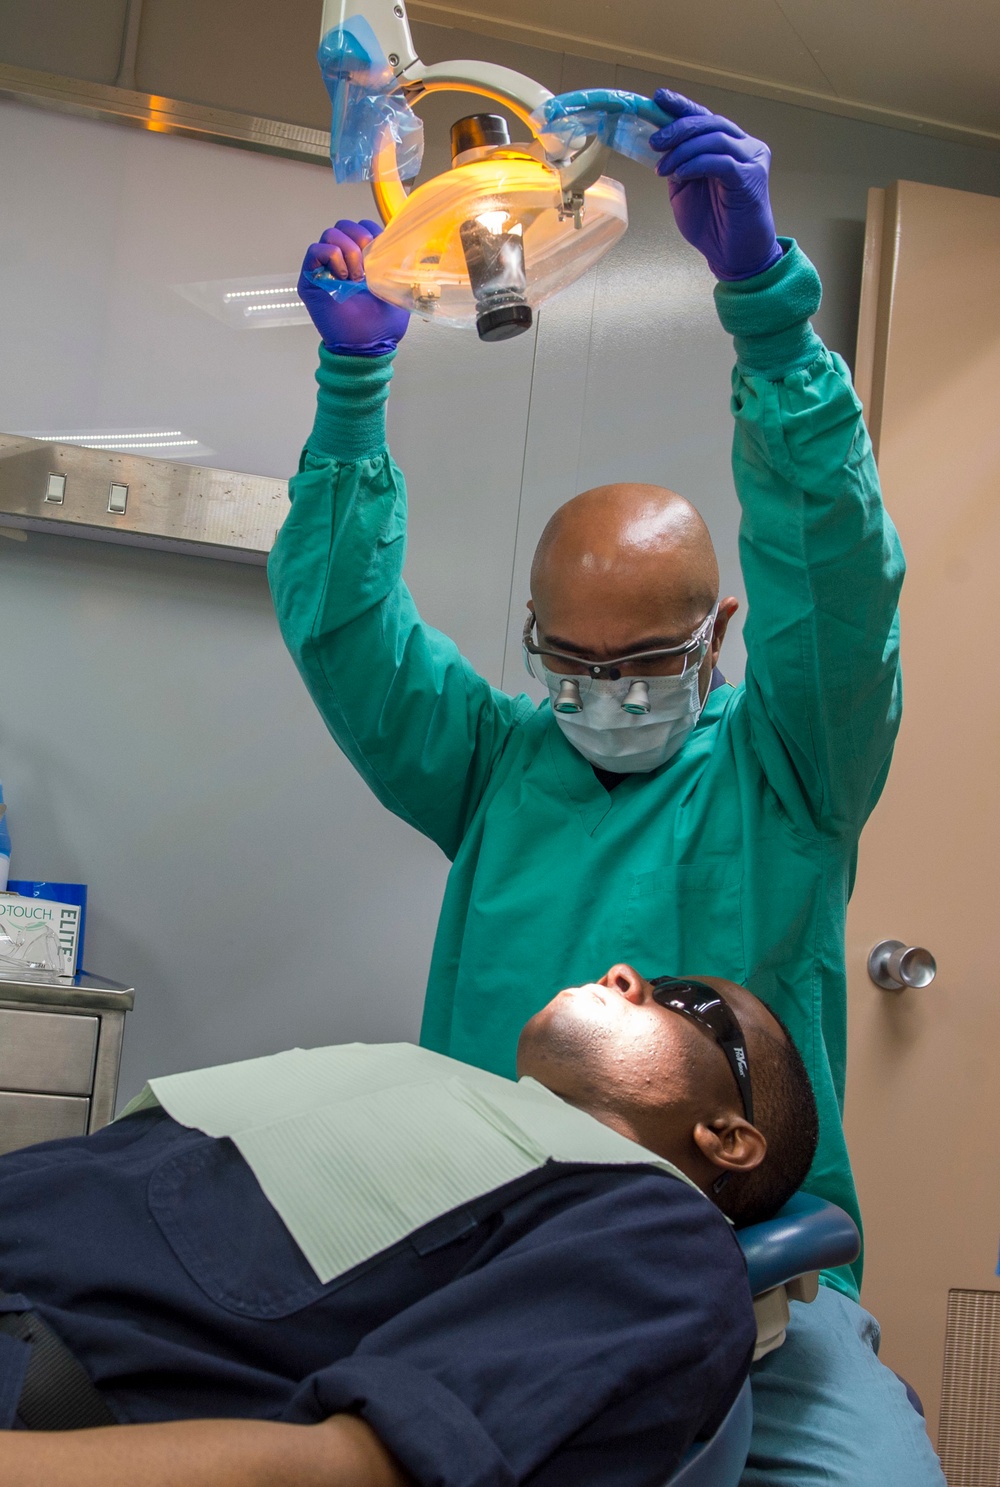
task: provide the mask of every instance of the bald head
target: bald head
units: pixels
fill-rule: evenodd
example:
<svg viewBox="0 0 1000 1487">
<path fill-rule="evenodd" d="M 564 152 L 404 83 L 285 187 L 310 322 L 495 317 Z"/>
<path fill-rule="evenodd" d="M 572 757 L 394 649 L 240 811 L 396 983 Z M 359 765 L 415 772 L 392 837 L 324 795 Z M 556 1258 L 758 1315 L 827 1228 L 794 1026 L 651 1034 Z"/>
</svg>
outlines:
<svg viewBox="0 0 1000 1487">
<path fill-rule="evenodd" d="M 681 641 L 706 617 L 718 597 L 719 575 L 713 544 L 703 519 L 690 503 L 672 490 L 645 484 L 617 484 L 598 487 L 578 495 L 556 511 L 545 528 L 536 550 L 531 573 L 531 591 L 540 627 L 562 638 L 568 622 L 573 629 L 583 619 L 588 634 L 577 638 L 578 645 L 594 644 L 593 654 L 620 654 L 651 637 Z"/>
</svg>

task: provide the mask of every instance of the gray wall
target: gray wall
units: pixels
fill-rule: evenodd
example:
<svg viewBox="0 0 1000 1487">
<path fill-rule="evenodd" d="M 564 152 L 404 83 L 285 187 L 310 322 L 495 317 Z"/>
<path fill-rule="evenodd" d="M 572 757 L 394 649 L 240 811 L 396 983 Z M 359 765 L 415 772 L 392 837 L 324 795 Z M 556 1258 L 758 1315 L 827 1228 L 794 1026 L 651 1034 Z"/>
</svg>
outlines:
<svg viewBox="0 0 1000 1487">
<path fill-rule="evenodd" d="M 92 888 L 87 963 L 139 988 L 127 1038 L 121 1095 L 132 1095 L 146 1074 L 327 1039 L 414 1036 L 445 865 L 438 852 L 376 807 L 329 741 L 281 644 L 260 570 L 33 535 L 26 544 L 0 540 L 0 623 L 8 640 L 0 698 L 0 772 L 10 804 L 15 876 L 84 879 Z M 427 616 L 452 632 L 494 682 L 522 685 L 517 643 L 531 549 L 547 513 L 576 490 L 610 478 L 646 479 L 675 486 L 702 506 L 719 547 L 726 590 L 741 593 L 736 557 L 736 508 L 728 469 L 730 348 L 713 315 L 708 274 L 674 232 L 662 183 L 628 162 L 615 165 L 628 191 L 632 227 L 624 240 L 590 277 L 542 312 L 538 337 L 488 349 L 451 332 L 415 326 L 400 351 L 389 426 L 394 448 L 411 481 L 411 584 Z M 751 98 L 706 92 L 701 96 L 771 142 L 777 219 L 816 260 L 828 289 L 818 328 L 848 358 L 853 350 L 866 190 L 899 177 L 1000 194 L 1000 159 L 993 154 Z M 254 375 L 241 381 L 247 444 L 259 469 L 276 453 L 289 465 L 310 421 L 312 336 L 292 329 L 253 341 Z M 39 318 L 54 312 L 42 336 L 21 313 L 18 352 L 4 334 L 0 428 L 25 385 L 40 408 L 65 347 L 56 330 L 68 320 L 87 355 L 107 331 L 72 304 L 66 282 L 53 272 L 34 282 Z M 425 58 L 476 54 L 519 67 L 557 88 L 593 82 L 652 90 L 657 78 L 423 26 L 415 28 Z M 4 279 L 35 255 L 61 204 L 31 222 L 8 213 L 0 234 Z M 254 161 L 216 147 L 135 135 L 135 147 L 164 146 L 142 159 L 175 179 L 180 149 L 200 179 L 216 155 Z M 81 154 L 79 169 L 100 176 L 118 156 L 112 143 Z M 166 381 L 186 374 L 148 341 L 132 351 L 144 367 L 159 357 Z M 46 151 L 49 116 L 23 113 L 33 140 Z M 358 204 L 329 185 L 329 221 Z M 425 117 L 440 124 L 458 110 L 433 99 Z M 246 214 L 268 217 L 266 185 Z M 196 215 L 184 227 L 193 242 L 203 230 Z M 727 669 L 741 671 L 738 636 Z"/>
</svg>

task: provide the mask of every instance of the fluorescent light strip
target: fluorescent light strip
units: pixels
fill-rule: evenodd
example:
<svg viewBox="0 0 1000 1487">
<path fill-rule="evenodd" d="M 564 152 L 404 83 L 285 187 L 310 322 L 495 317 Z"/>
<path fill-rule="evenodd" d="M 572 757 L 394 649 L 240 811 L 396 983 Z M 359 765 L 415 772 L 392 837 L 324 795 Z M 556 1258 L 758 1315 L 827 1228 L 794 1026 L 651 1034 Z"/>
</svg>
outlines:
<svg viewBox="0 0 1000 1487">
<path fill-rule="evenodd" d="M 295 285 L 290 285 L 277 288 L 260 289 L 228 292 L 224 295 L 224 301 L 228 302 L 238 299 L 251 298 L 271 295 L 290 294 L 295 292 Z"/>
<path fill-rule="evenodd" d="M 127 447 L 137 448 L 196 447 L 200 440 L 192 438 L 176 438 L 151 434 L 131 436 L 96 435 L 92 436 L 52 434 L 36 434 L 31 436 L 42 441 L 68 443 L 82 447 L 116 449 Z"/>
<path fill-rule="evenodd" d="M 172 440 L 126 440 L 104 441 L 91 440 L 85 441 L 75 441 L 83 447 L 114 450 L 125 449 L 146 449 L 176 447 L 195 447 L 200 442 L 196 439 L 176 439 Z"/>
<path fill-rule="evenodd" d="M 282 302 L 263 305 L 249 305 L 244 307 L 244 314 L 249 315 L 256 313 L 267 313 L 292 309 L 306 311 L 300 299 L 289 302 Z"/>
<path fill-rule="evenodd" d="M 163 430 L 161 431 L 140 431 L 120 434 L 112 433 L 90 435 L 81 433 L 42 433 L 31 436 L 39 439 L 57 442 L 78 442 L 82 440 L 99 439 L 105 440 L 118 439 L 157 439 L 183 437 L 183 432 L 179 430 Z"/>
</svg>

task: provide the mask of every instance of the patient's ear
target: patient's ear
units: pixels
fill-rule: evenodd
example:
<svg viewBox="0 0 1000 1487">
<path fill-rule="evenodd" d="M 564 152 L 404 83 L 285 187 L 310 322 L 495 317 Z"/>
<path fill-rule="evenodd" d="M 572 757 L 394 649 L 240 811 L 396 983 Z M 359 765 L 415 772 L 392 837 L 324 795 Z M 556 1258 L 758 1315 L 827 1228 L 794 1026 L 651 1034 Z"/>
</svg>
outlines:
<svg viewBox="0 0 1000 1487">
<path fill-rule="evenodd" d="M 750 1172 L 763 1162 L 767 1149 L 766 1139 L 760 1131 L 743 1117 L 735 1115 L 721 1116 L 710 1122 L 697 1122 L 692 1133 L 693 1139 L 703 1157 L 724 1172 Z"/>
</svg>

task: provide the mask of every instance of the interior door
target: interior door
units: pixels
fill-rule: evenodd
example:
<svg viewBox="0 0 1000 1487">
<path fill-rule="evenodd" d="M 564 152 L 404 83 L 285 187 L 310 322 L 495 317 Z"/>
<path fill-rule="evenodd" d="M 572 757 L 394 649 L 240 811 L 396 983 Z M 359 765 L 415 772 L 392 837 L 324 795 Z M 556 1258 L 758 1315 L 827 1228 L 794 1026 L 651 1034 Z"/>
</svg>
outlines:
<svg viewBox="0 0 1000 1487">
<path fill-rule="evenodd" d="M 887 505 L 899 529 L 909 565 L 901 603 L 905 717 L 886 791 L 863 837 L 858 877 L 848 921 L 850 1044 L 846 1124 L 866 1226 L 867 1258 L 863 1300 L 883 1324 L 883 1358 L 918 1389 L 952 1487 L 1000 1483 L 1000 1281 L 996 1278 L 1000 1235 L 1000 1033 L 998 843 L 1000 837 L 998 629 L 1000 625 L 1000 199 L 902 181 L 870 198 L 857 378 L 876 449 Z M 871 947 L 887 938 L 927 948 L 937 960 L 937 976 L 926 989 L 882 990 L 874 985 L 865 966 Z"/>
</svg>

